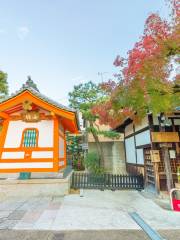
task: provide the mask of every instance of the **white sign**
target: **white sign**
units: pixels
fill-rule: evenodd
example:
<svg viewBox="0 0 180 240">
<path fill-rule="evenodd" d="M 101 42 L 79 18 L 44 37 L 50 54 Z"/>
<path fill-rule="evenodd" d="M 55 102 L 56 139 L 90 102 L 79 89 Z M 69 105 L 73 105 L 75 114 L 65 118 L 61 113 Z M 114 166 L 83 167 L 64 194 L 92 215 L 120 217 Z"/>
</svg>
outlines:
<svg viewBox="0 0 180 240">
<path fill-rule="evenodd" d="M 174 150 L 169 150 L 169 153 L 170 159 L 175 159 L 176 157 L 176 151 Z"/>
<path fill-rule="evenodd" d="M 85 150 L 89 149 L 88 148 L 88 144 L 87 143 L 83 143 L 82 145 L 82 149 Z"/>
</svg>

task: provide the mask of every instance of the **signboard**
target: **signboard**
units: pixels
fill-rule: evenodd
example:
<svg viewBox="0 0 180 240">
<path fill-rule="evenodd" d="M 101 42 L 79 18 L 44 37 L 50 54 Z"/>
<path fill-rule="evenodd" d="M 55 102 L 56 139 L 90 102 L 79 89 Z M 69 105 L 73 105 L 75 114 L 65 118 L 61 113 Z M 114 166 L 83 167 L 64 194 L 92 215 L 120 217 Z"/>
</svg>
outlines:
<svg viewBox="0 0 180 240">
<path fill-rule="evenodd" d="M 174 150 L 169 150 L 169 153 L 170 159 L 175 159 L 176 157 L 176 151 Z"/>
<path fill-rule="evenodd" d="M 151 159 L 152 163 L 155 163 L 160 162 L 160 157 L 159 150 L 150 150 Z"/>
<path fill-rule="evenodd" d="M 26 122 L 36 122 L 40 121 L 40 116 L 39 112 L 35 111 L 28 111 L 22 114 L 22 120 Z"/>
<path fill-rule="evenodd" d="M 84 150 L 88 150 L 88 144 L 87 143 L 83 143 L 82 146 L 83 151 Z"/>
<path fill-rule="evenodd" d="M 172 143 L 161 143 L 159 144 L 160 148 L 164 148 L 164 147 L 168 148 L 172 148 Z"/>
<path fill-rule="evenodd" d="M 179 142 L 179 137 L 178 132 L 151 132 L 152 142 L 162 143 L 166 143 Z"/>
</svg>

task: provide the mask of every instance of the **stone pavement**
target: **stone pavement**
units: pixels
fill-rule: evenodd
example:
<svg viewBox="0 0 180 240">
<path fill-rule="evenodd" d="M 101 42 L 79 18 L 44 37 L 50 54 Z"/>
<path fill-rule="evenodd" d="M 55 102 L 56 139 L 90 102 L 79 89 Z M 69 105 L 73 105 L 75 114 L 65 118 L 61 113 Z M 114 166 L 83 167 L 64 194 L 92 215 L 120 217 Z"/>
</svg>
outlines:
<svg viewBox="0 0 180 240">
<path fill-rule="evenodd" d="M 26 198 L 22 199 L 12 198 L 0 202 L 0 229 L 15 229 L 50 229 L 52 223 L 55 219 L 57 213 L 61 206 L 63 199 L 63 197 L 40 197 L 36 198 L 30 198 L 26 199 Z"/>
<path fill-rule="evenodd" d="M 139 226 L 132 220 L 128 213 L 134 211 L 138 213 L 150 226 L 156 229 L 169 229 L 173 230 L 180 229 L 180 212 L 174 212 L 163 209 L 151 200 L 144 197 L 137 191 L 116 191 L 114 192 L 110 191 L 84 190 L 84 197 L 81 197 L 77 194 L 73 194 L 63 197 L 49 197 L 27 198 L 20 199 L 14 198 L 4 200 L 0 202 L 0 230 L 52 230 L 56 231 L 77 230 L 123 230 L 127 229 L 132 230 L 140 230 Z"/>
</svg>

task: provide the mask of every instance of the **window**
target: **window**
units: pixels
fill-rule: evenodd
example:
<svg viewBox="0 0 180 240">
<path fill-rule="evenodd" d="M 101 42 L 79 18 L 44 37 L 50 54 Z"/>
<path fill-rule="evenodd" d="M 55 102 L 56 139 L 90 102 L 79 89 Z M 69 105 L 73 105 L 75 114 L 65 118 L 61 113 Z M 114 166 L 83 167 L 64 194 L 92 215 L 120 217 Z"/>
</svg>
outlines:
<svg viewBox="0 0 180 240">
<path fill-rule="evenodd" d="M 25 131 L 24 129 L 22 143 L 22 147 L 35 147 L 37 146 L 38 132 L 36 129 L 26 129 Z"/>
</svg>

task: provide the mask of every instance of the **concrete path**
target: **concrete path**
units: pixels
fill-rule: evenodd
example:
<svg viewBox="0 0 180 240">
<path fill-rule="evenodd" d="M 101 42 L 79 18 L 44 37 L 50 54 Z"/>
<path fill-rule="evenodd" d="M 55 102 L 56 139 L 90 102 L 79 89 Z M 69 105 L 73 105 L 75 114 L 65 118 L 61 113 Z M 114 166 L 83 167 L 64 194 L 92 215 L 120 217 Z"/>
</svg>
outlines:
<svg viewBox="0 0 180 240">
<path fill-rule="evenodd" d="M 149 225 L 155 229 L 180 229 L 180 212 L 174 212 L 162 209 L 150 199 L 144 198 L 142 195 L 135 191 L 116 191 L 114 192 L 110 191 L 86 190 L 83 197 L 74 194 L 66 196 L 63 198 L 59 197 L 55 197 L 22 199 L 8 199 L 0 202 L 0 229 L 7 230 L 7 229 L 14 230 L 53 230 L 57 231 L 70 230 L 129 230 L 140 230 L 139 226 L 132 220 L 128 213 L 129 212 L 134 211 L 138 213 Z"/>
</svg>

